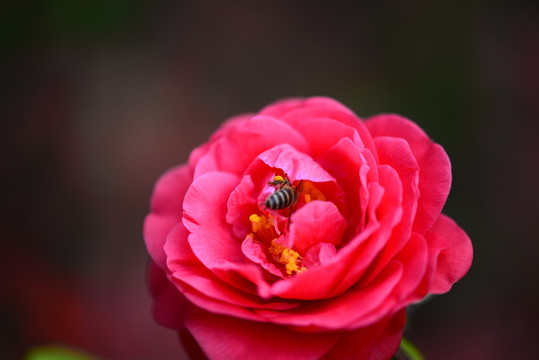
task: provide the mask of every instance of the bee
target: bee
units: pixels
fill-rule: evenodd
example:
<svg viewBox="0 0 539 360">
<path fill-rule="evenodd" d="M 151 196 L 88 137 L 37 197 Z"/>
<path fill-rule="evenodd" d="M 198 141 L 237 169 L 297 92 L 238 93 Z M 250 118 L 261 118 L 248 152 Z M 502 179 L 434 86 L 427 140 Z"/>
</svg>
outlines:
<svg viewBox="0 0 539 360">
<path fill-rule="evenodd" d="M 273 210 L 279 210 L 289 208 L 297 202 L 298 198 L 298 189 L 299 185 L 295 187 L 291 185 L 290 181 L 286 175 L 284 178 L 280 176 L 275 176 L 274 180 L 267 183 L 276 187 L 275 192 L 270 195 L 266 200 L 264 204 L 266 208 Z"/>
</svg>

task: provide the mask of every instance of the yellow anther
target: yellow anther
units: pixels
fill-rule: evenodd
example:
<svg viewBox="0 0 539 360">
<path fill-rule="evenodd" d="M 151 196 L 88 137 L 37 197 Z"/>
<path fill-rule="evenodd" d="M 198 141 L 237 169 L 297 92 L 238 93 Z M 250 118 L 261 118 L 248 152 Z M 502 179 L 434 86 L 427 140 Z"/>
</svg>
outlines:
<svg viewBox="0 0 539 360">
<path fill-rule="evenodd" d="M 251 223 L 252 232 L 257 234 L 260 238 L 271 239 L 276 235 L 273 223 L 269 217 L 264 215 L 260 216 L 256 214 L 253 214 L 248 217 Z"/>
<path fill-rule="evenodd" d="M 254 223 L 254 222 L 258 222 L 257 223 L 261 221 L 261 217 L 256 214 L 251 214 L 249 218 L 250 221 Z"/>
<path fill-rule="evenodd" d="M 262 221 L 262 218 L 256 214 L 252 214 L 251 216 L 250 214 L 249 220 L 251 221 L 252 227 L 252 231 L 255 232 L 259 229 Z"/>
<path fill-rule="evenodd" d="M 278 182 L 285 181 L 285 180 L 282 176 L 276 175 L 278 176 L 275 176 L 273 180 L 274 182 Z"/>
<path fill-rule="evenodd" d="M 268 249 L 272 255 L 274 259 L 285 266 L 285 270 L 286 274 L 290 276 L 294 273 L 299 273 L 307 270 L 304 266 L 300 267 L 298 264 L 302 261 L 301 257 L 299 253 L 291 249 L 285 247 L 278 243 L 277 243 L 276 239 L 272 239 L 271 245 Z"/>
<path fill-rule="evenodd" d="M 325 201 L 326 199 L 323 193 L 310 181 L 303 181 L 301 185 L 301 192 L 304 196 L 305 200 L 307 203 L 314 200 L 320 200 Z"/>
</svg>

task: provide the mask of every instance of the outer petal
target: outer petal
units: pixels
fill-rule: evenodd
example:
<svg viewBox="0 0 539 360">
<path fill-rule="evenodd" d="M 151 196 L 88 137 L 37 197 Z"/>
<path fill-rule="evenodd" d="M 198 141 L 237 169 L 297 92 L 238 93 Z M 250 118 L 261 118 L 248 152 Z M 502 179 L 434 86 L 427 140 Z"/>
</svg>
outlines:
<svg viewBox="0 0 539 360">
<path fill-rule="evenodd" d="M 189 292 L 190 299 L 201 298 L 205 300 L 214 299 L 213 310 L 217 311 L 218 305 L 223 303 L 240 307 L 251 308 L 289 309 L 297 306 L 294 304 L 281 302 L 265 301 L 256 295 L 254 284 L 242 278 L 230 283 L 226 283 L 216 276 L 214 273 L 203 266 L 194 255 L 187 242 L 187 231 L 181 222 L 171 232 L 164 247 L 167 254 L 167 265 L 171 272 L 169 278 L 183 290 Z"/>
<path fill-rule="evenodd" d="M 169 232 L 177 223 L 181 221 L 183 199 L 186 192 L 192 181 L 192 173 L 186 164 L 172 169 L 165 173 L 157 182 L 154 191 L 151 203 L 151 212 L 145 219 L 143 234 L 148 251 L 155 262 L 164 269 L 165 266 L 165 254 L 163 248 L 166 238 Z"/>
<path fill-rule="evenodd" d="M 268 116 L 279 118 L 291 110 L 303 107 L 305 103 L 305 98 L 289 98 L 280 100 L 273 103 L 263 108 L 258 114 Z"/>
<path fill-rule="evenodd" d="M 426 238 L 429 249 L 429 261 L 432 268 L 432 276 L 430 284 L 430 292 L 437 294 L 443 293 L 449 291 L 452 285 L 466 274 L 471 266 L 473 255 L 473 250 L 471 242 L 466 233 L 451 219 L 441 213 L 431 231 L 426 234 Z"/>
<path fill-rule="evenodd" d="M 327 333 L 317 334 L 296 332 L 285 327 L 264 323 L 254 322 L 213 314 L 200 310 L 188 314 L 186 321 L 187 327 L 209 358 L 217 360 L 239 359 L 282 360 L 311 360 L 320 359 L 329 349 L 333 347 L 339 338 L 339 333 Z"/>
<path fill-rule="evenodd" d="M 428 248 L 425 240 L 419 233 L 413 233 L 410 239 L 403 248 L 397 255 L 395 259 L 403 264 L 403 275 L 393 295 L 397 302 L 401 302 L 408 297 L 407 302 L 411 302 L 420 299 L 409 296 L 419 284 L 424 276 L 427 269 L 428 257 Z"/>
<path fill-rule="evenodd" d="M 225 121 L 219 128 L 211 137 L 208 142 L 198 147 L 192 151 L 189 157 L 189 164 L 193 169 L 198 162 L 203 156 L 207 154 L 212 144 L 221 138 L 237 128 L 243 123 L 253 116 L 255 114 L 242 114 L 233 117 Z"/>
<path fill-rule="evenodd" d="M 357 132 L 355 128 L 333 119 L 329 118 L 310 118 L 295 124 L 295 128 L 305 137 L 311 146 L 311 156 L 316 159 L 321 154 L 337 143 L 343 138 L 356 139 L 359 141 Z"/>
<path fill-rule="evenodd" d="M 402 333 L 405 321 L 405 310 L 401 311 L 370 326 L 347 332 L 343 334 L 340 340 L 335 346 L 324 358 L 328 360 L 332 359 L 347 360 L 387 360 L 396 352 L 402 337 Z"/>
<path fill-rule="evenodd" d="M 407 140 L 420 168 L 420 174 L 419 185 L 420 197 L 416 217 L 414 222 L 413 231 L 423 234 L 431 228 L 444 205 L 451 185 L 451 167 L 449 159 L 442 147 L 432 142 L 419 126 L 409 120 L 398 115 L 390 114 L 383 114 L 369 118 L 366 125 L 373 137 L 384 136 L 400 137 Z"/>
<path fill-rule="evenodd" d="M 154 298 L 153 309 L 153 315 L 156 322 L 163 326 L 174 329 L 179 329 L 183 327 L 183 321 L 186 311 L 190 304 L 187 300 L 169 280 L 166 275 L 165 271 L 152 261 L 149 266 L 149 273 L 150 289 Z"/>
<path fill-rule="evenodd" d="M 391 237 L 382 250 L 380 255 L 371 267 L 369 277 L 376 276 L 386 265 L 400 250 L 410 238 L 413 221 L 416 213 L 417 203 L 419 197 L 418 184 L 418 176 L 419 170 L 418 165 L 405 140 L 397 138 L 387 137 L 376 137 L 375 142 L 381 164 L 386 164 L 396 171 L 400 179 L 402 186 L 402 195 L 400 203 L 398 206 L 402 208 L 402 217 L 400 222 L 393 230 Z"/>
<path fill-rule="evenodd" d="M 332 119 L 342 123 L 356 130 L 362 143 L 362 147 L 368 148 L 376 158 L 376 153 L 371 135 L 367 129 L 357 116 L 350 111 L 346 111 L 336 108 L 319 107 L 312 105 L 302 108 L 296 109 L 285 114 L 282 119 L 291 125 L 295 128 L 300 128 L 302 123 L 314 119 Z"/>
<path fill-rule="evenodd" d="M 185 328 L 178 332 L 179 337 L 184 349 L 188 356 L 188 359 L 193 360 L 208 360 L 208 358 L 200 347 L 196 340 L 188 330 Z"/>
<path fill-rule="evenodd" d="M 185 197 L 183 222 L 185 226 L 191 233 L 188 240 L 195 255 L 209 270 L 223 259 L 239 262 L 243 262 L 243 256 L 240 249 L 240 244 L 234 236 L 229 226 L 226 222 L 227 203 L 229 195 L 239 181 L 238 177 L 229 173 L 217 172 L 212 172 L 198 177 L 194 180 Z"/>
<path fill-rule="evenodd" d="M 298 150 L 307 153 L 309 152 L 309 145 L 300 133 L 284 122 L 274 118 L 259 115 L 253 117 L 242 123 L 242 126 L 235 129 L 235 131 L 231 131 L 213 144 L 206 155 L 198 161 L 195 171 L 195 178 L 210 171 L 219 171 L 228 172 L 239 175 L 243 174 L 250 163 L 261 153 L 279 144 L 290 144 Z"/>
<path fill-rule="evenodd" d="M 260 112 L 260 114 L 279 118 L 296 109 L 311 107 L 322 109 L 337 110 L 346 113 L 353 114 L 352 111 L 341 103 L 329 97 L 315 96 L 316 97 L 304 98 L 291 98 L 280 100 L 263 108 Z"/>
<path fill-rule="evenodd" d="M 324 108 L 336 110 L 350 114 L 354 114 L 350 109 L 338 101 L 334 99 L 328 97 L 320 96 L 316 96 L 305 99 L 305 105 L 309 107 Z"/>
<path fill-rule="evenodd" d="M 420 290 L 425 286 L 418 286 L 420 282 L 424 281 L 424 275 L 427 269 L 427 247 L 425 239 L 419 233 L 413 233 L 412 238 L 388 266 L 394 266 L 391 264 L 397 263 L 402 264 L 402 274 L 398 283 L 386 299 L 368 313 L 363 314 L 361 322 L 368 323 L 378 320 L 382 314 L 392 314 L 397 310 L 413 302 L 423 298 L 427 292 Z"/>
<path fill-rule="evenodd" d="M 320 329 L 343 330 L 350 330 L 369 325 L 383 318 L 386 314 L 378 312 L 372 317 L 372 311 L 380 307 L 394 290 L 402 276 L 402 265 L 398 262 L 391 262 L 377 278 L 367 286 L 356 285 L 343 294 L 331 299 L 307 302 L 301 307 L 291 310 L 284 310 L 279 312 L 262 310 L 254 310 L 269 321 L 276 323 L 301 327 L 312 327 Z M 364 315 L 369 315 L 367 319 Z"/>
</svg>

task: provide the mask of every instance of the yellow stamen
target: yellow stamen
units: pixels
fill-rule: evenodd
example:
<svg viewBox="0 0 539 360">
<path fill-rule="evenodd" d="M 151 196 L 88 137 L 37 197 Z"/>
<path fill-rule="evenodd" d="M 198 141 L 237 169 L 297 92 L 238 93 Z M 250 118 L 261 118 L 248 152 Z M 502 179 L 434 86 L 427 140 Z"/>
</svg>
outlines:
<svg viewBox="0 0 539 360">
<path fill-rule="evenodd" d="M 272 255 L 274 259 L 285 266 L 286 274 L 290 276 L 294 273 L 300 273 L 307 270 L 304 266 L 298 266 L 302 259 L 299 253 L 291 249 L 285 247 L 277 243 L 276 239 L 272 239 L 271 246 L 267 249 Z"/>
<path fill-rule="evenodd" d="M 253 214 L 248 217 L 251 223 L 252 232 L 256 234 L 261 238 L 269 240 L 278 236 L 275 227 L 273 220 L 271 216 Z"/>
<path fill-rule="evenodd" d="M 268 220 L 266 216 L 258 216 L 257 214 L 253 214 L 249 216 L 249 220 L 251 221 L 252 226 L 252 230 L 255 234 L 256 233 L 266 228 L 266 229 L 271 227 L 271 223 L 270 225 Z"/>
<path fill-rule="evenodd" d="M 285 181 L 285 179 L 281 176 L 278 175 L 274 177 L 273 181 L 276 182 L 281 181 Z"/>
<path fill-rule="evenodd" d="M 325 201 L 326 199 L 323 193 L 310 181 L 305 180 L 301 183 L 301 187 L 300 191 L 304 196 L 306 204 L 307 203 L 314 200 L 320 200 Z"/>
</svg>

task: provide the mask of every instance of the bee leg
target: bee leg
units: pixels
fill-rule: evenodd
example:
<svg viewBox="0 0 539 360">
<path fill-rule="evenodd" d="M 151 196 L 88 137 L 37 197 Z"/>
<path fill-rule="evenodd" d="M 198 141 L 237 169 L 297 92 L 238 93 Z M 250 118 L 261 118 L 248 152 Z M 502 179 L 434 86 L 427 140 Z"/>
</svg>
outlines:
<svg viewBox="0 0 539 360">
<path fill-rule="evenodd" d="M 292 214 L 295 210 L 297 205 L 297 203 L 295 203 L 288 207 L 288 216 L 287 225 L 286 229 L 288 230 L 290 225 L 290 219 Z"/>
</svg>

